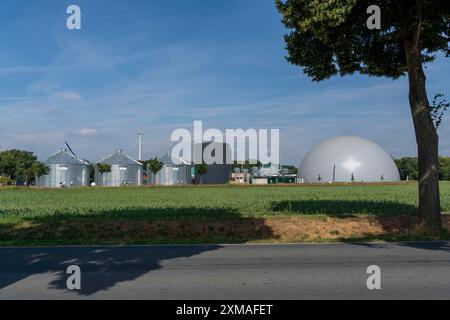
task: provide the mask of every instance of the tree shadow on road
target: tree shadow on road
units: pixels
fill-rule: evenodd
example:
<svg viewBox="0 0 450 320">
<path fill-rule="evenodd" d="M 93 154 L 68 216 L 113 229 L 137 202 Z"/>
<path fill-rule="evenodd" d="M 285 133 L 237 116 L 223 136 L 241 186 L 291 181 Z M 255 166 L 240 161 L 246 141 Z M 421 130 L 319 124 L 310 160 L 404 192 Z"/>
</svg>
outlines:
<svg viewBox="0 0 450 320">
<path fill-rule="evenodd" d="M 442 251 L 450 253 L 450 241 L 398 241 L 382 243 L 355 242 L 351 242 L 343 241 L 349 244 L 357 246 L 361 246 L 373 249 L 392 249 L 396 246 L 418 249 L 428 250 L 435 251 Z"/>
<path fill-rule="evenodd" d="M 78 265 L 81 270 L 81 290 L 72 291 L 80 296 L 88 296 L 101 291 L 105 291 L 118 284 L 134 280 L 150 272 L 161 268 L 161 262 L 172 259 L 188 258 L 205 252 L 220 249 L 219 245 L 206 245 L 204 246 L 157 246 L 149 247 L 133 246 L 111 247 L 82 247 L 22 248 L 0 249 L 1 269 L 0 289 L 7 293 L 7 286 L 37 274 L 49 274 L 51 281 L 45 289 L 54 289 L 59 290 L 61 295 L 68 292 L 66 281 L 70 275 L 65 272 L 70 265 Z"/>
<path fill-rule="evenodd" d="M 61 215 L 25 218 L 26 225 L 8 224 L 0 224 L 0 240 L 2 244 L 33 243 L 80 244 L 78 245 L 101 244 L 187 243 L 197 242 L 202 243 L 244 243 L 248 241 L 268 239 L 273 237 L 272 229 L 264 223 L 264 219 L 242 218 L 237 210 L 226 208 L 199 208 L 179 207 L 181 208 L 129 209 L 106 211 L 93 214 L 73 214 L 69 213 Z M 66 270 L 69 265 L 78 265 L 82 272 L 82 290 L 76 292 L 80 295 L 88 296 L 108 289 L 120 283 L 134 280 L 143 275 L 161 268 L 161 262 L 174 259 L 183 259 L 221 248 L 220 245 L 207 244 L 199 246 L 143 246 L 100 247 L 0 248 L 0 289 L 5 293 L 6 287 L 35 274 L 48 273 L 53 274 L 49 288 L 67 292 L 66 281 L 68 277 Z"/>
</svg>

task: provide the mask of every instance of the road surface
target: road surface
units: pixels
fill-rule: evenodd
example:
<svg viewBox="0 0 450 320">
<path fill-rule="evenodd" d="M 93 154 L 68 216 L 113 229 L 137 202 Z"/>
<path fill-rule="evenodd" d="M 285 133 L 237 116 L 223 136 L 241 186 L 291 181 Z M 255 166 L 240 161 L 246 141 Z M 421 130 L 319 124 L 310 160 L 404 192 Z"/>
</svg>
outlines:
<svg viewBox="0 0 450 320">
<path fill-rule="evenodd" d="M 368 243 L 342 244 L 243 245 L 157 246 L 8 248 L 0 248 L 0 299 L 396 299 L 450 299 L 450 242 L 406 242 L 391 244 Z M 67 290 L 67 267 L 71 265 L 79 265 L 81 272 L 81 290 Z M 366 272 L 369 265 L 378 265 L 381 270 L 381 290 L 368 290 L 366 282 L 369 276 Z"/>
</svg>

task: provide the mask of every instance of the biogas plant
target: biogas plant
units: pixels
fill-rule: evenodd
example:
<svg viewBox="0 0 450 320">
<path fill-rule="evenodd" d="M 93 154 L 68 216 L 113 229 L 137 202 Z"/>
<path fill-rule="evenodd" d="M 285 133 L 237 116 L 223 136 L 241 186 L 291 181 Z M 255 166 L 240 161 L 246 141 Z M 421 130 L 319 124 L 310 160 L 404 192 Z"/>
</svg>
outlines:
<svg viewBox="0 0 450 320">
<path fill-rule="evenodd" d="M 199 173 L 196 165 L 186 160 L 179 161 L 175 164 L 170 151 L 158 159 L 161 163 L 161 169 L 156 173 L 151 172 L 149 167 L 127 155 L 121 150 L 92 164 L 74 154 L 70 147 L 59 152 L 47 159 L 44 163 L 49 166 L 49 173 L 36 179 L 36 185 L 43 187 L 76 187 L 93 185 L 102 186 L 119 186 L 132 185 L 139 186 L 143 184 L 154 185 L 179 185 L 236 183 L 253 184 L 307 183 L 360 182 L 368 183 L 393 182 L 400 181 L 399 171 L 392 157 L 380 146 L 374 142 L 363 138 L 352 136 L 340 136 L 325 141 L 315 146 L 302 160 L 297 175 L 279 164 L 270 163 L 245 169 L 238 164 L 232 165 L 224 160 L 224 164 L 208 164 L 205 174 Z M 108 165 L 108 171 L 102 173 L 99 169 L 99 164 Z M 225 156 L 228 144 L 220 144 Z M 93 178 L 89 176 L 93 166 L 95 170 Z M 202 151 L 207 146 L 210 142 L 202 144 Z"/>
</svg>

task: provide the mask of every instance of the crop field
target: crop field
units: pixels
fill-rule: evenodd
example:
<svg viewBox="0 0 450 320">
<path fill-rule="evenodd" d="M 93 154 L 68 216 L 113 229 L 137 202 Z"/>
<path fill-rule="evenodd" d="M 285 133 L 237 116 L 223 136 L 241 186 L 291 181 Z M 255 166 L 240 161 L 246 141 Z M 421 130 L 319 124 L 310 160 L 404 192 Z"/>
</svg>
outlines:
<svg viewBox="0 0 450 320">
<path fill-rule="evenodd" d="M 381 238 L 395 234 L 407 238 L 419 235 L 416 216 L 418 196 L 417 183 L 399 183 L 401 184 L 296 186 L 232 186 L 109 188 L 55 189 L 0 189 L 0 245 L 32 244 L 98 244 L 224 242 L 273 241 L 289 242 L 373 238 Z M 450 183 L 444 181 L 441 185 L 441 199 L 443 211 L 450 212 Z M 446 214 L 443 221 L 447 223 L 448 218 Z"/>
</svg>

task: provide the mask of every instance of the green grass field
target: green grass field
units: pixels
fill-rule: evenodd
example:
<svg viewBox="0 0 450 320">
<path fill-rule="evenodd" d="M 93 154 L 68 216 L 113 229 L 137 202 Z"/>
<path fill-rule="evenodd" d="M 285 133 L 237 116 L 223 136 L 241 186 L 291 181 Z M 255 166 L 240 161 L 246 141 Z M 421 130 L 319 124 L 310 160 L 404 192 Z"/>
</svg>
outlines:
<svg viewBox="0 0 450 320">
<path fill-rule="evenodd" d="M 417 208 L 417 185 L 413 183 L 403 183 L 392 185 L 358 185 L 288 186 L 271 186 L 257 187 L 253 186 L 169 187 L 126 188 L 44 189 L 0 189 L 0 244 L 31 243 L 93 243 L 114 242 L 112 236 L 104 236 L 109 241 L 100 241 L 96 235 L 83 234 L 84 227 L 101 222 L 108 223 L 114 222 L 122 227 L 130 222 L 135 223 L 141 221 L 152 222 L 172 220 L 189 222 L 207 220 L 261 219 L 291 216 L 329 217 L 342 218 L 364 215 L 375 216 L 415 215 Z M 443 210 L 450 213 L 450 182 L 442 182 L 441 187 L 441 195 Z M 132 234 L 127 235 L 120 231 L 121 243 L 135 243 L 136 241 L 121 241 L 125 238 L 132 238 Z M 96 228 L 94 232 L 103 233 Z M 77 227 L 72 226 L 79 221 Z M 159 239 L 164 239 L 164 233 Z"/>
</svg>

